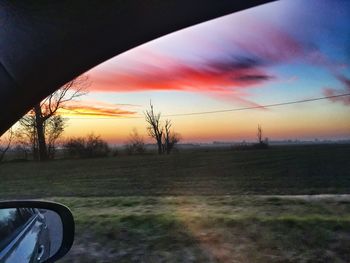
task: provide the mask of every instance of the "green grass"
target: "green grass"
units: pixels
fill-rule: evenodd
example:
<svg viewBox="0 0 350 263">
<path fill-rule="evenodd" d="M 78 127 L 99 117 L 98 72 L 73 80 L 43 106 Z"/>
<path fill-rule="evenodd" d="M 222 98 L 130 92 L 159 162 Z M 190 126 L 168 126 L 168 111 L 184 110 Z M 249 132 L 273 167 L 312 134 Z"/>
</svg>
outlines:
<svg viewBox="0 0 350 263">
<path fill-rule="evenodd" d="M 311 201 L 293 198 L 253 196 L 205 196 L 176 197 L 129 197 L 95 198 L 53 198 L 53 200 L 68 204 L 73 210 L 77 223 L 78 243 L 84 250 L 74 248 L 63 262 L 70 262 L 77 258 L 83 262 L 99 262 L 103 259 L 107 262 L 229 262 L 235 261 L 240 262 L 325 262 L 348 262 L 350 255 L 350 207 L 348 203 L 332 198 Z"/>
<path fill-rule="evenodd" d="M 72 209 L 76 221 L 77 231 L 74 247 L 62 262 L 350 262 L 350 197 L 341 197 L 337 194 L 350 194 L 350 145 L 330 145 L 328 146 L 276 147 L 267 150 L 233 151 L 220 149 L 185 151 L 168 156 L 147 155 L 143 156 L 121 156 L 113 158 L 81 160 L 59 160 L 46 163 L 27 162 L 19 163 L 5 163 L 0 166 L 0 198 L 44 198 L 64 203 Z M 312 198 L 292 196 L 307 194 L 336 194 L 330 197 Z"/>
</svg>

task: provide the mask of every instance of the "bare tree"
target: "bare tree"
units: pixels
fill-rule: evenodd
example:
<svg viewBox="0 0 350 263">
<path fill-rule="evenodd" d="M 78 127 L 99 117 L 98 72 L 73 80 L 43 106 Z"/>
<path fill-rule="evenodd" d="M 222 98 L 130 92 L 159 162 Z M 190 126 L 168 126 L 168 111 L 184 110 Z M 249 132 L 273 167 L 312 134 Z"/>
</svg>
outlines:
<svg viewBox="0 0 350 263">
<path fill-rule="evenodd" d="M 88 78 L 86 75 L 82 75 L 69 82 L 39 103 L 34 106 L 32 110 L 28 113 L 20 123 L 27 131 L 28 135 L 33 132 L 35 134 L 34 138 L 30 137 L 32 143 L 34 155 L 38 152 L 39 161 L 46 161 L 49 157 L 49 150 L 47 146 L 46 134 L 45 130 L 49 119 L 56 115 L 58 110 L 64 107 L 65 103 L 86 94 L 86 89 L 88 85 Z M 65 126 L 61 124 L 57 126 L 58 122 L 63 120 L 57 119 L 50 124 L 54 124 L 50 128 L 58 128 L 51 134 L 55 134 L 51 139 L 55 138 L 54 141 L 56 141 L 58 137 L 62 132 Z"/>
<path fill-rule="evenodd" d="M 162 154 L 163 152 L 162 138 L 163 136 L 163 128 L 160 123 L 161 113 L 157 113 L 157 114 L 154 113 L 154 109 L 152 104 L 150 101 L 150 109 L 145 111 L 145 117 L 146 121 L 148 124 L 147 128 L 149 136 L 155 139 L 157 144 L 158 150 L 158 154 Z"/>
<path fill-rule="evenodd" d="M 167 119 L 165 120 L 164 127 L 161 123 L 161 113 L 155 114 L 152 103 L 150 103 L 150 110 L 146 110 L 145 115 L 146 121 L 148 124 L 147 128 L 149 136 L 155 139 L 157 144 L 158 150 L 158 154 L 166 153 L 169 154 L 177 143 L 179 142 L 180 138 L 179 134 L 175 133 L 171 130 L 172 124 L 171 120 Z"/>
<path fill-rule="evenodd" d="M 259 123 L 257 131 L 257 137 L 258 143 L 253 145 L 255 146 L 254 147 L 258 149 L 267 149 L 269 146 L 268 138 L 265 138 L 265 140 L 263 140 L 263 131 L 261 126 Z"/>
<path fill-rule="evenodd" d="M 263 142 L 262 138 L 263 136 L 262 128 L 260 124 L 258 124 L 258 128 L 257 135 L 258 143 L 260 144 L 264 143 Z"/>
<path fill-rule="evenodd" d="M 47 139 L 47 143 L 48 157 L 50 159 L 54 159 L 56 152 L 56 145 L 58 140 L 62 134 L 66 125 L 66 119 L 59 115 L 56 115 L 51 118 L 48 119 L 46 124 L 45 127 L 45 135 Z"/>
<path fill-rule="evenodd" d="M 13 141 L 14 135 L 14 133 L 12 129 L 10 129 L 3 137 L 3 139 L 0 138 L 0 162 L 2 162 L 6 154 L 11 147 Z"/>
<path fill-rule="evenodd" d="M 180 137 L 179 134 L 172 132 L 171 129 L 172 125 L 171 120 L 167 119 L 165 121 L 163 137 L 163 151 L 167 153 L 168 154 L 173 150 L 176 144 L 180 141 Z"/>
<path fill-rule="evenodd" d="M 38 152 L 38 146 L 36 132 L 35 117 L 31 112 L 19 119 L 19 127 L 20 128 L 16 129 L 16 135 L 15 135 L 17 143 L 23 150 L 25 152 L 25 156 L 27 156 L 28 152 L 32 152 L 34 160 L 38 160 L 39 159 Z"/>
</svg>

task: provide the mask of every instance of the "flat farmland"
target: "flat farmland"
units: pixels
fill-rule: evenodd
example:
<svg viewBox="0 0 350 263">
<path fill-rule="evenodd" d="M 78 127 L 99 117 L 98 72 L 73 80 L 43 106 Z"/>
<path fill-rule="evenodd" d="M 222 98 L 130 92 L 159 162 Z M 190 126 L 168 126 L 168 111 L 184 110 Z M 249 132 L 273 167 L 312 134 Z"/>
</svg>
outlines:
<svg viewBox="0 0 350 263">
<path fill-rule="evenodd" d="M 267 150 L 253 150 L 239 151 L 227 149 L 202 149 L 181 151 L 168 156 L 159 156 L 152 154 L 80 160 L 60 160 L 44 163 L 29 162 L 5 163 L 0 166 L 0 199 L 23 198 L 38 198 L 58 201 L 68 205 L 75 216 L 77 227 L 76 239 L 73 249 L 62 262 L 350 262 L 350 152 L 350 145 L 315 145 L 309 146 L 273 147 Z"/>
</svg>

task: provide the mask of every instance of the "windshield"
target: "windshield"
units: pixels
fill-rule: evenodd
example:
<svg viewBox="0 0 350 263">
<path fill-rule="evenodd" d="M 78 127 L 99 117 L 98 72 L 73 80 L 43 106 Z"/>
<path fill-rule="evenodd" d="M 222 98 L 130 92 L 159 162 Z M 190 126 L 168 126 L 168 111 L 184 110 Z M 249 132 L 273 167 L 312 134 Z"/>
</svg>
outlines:
<svg viewBox="0 0 350 263">
<path fill-rule="evenodd" d="M 350 3 L 343 1 L 315 1 L 288 0 L 274 2 L 222 17 L 161 37 L 108 60 L 66 84 L 31 110 L 0 139 L 0 196 L 4 198 L 43 198 L 64 203 L 71 208 L 77 223 L 76 239 L 72 250 L 61 262 L 340 262 L 349 262 L 350 200 Z"/>
</svg>

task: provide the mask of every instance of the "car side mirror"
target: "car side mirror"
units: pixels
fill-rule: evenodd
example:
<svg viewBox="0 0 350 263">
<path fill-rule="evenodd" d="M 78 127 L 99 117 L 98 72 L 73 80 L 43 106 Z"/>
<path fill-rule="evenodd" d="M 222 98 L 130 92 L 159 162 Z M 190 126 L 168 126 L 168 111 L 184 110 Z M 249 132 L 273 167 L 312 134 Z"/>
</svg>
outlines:
<svg viewBox="0 0 350 263">
<path fill-rule="evenodd" d="M 74 240 L 74 233 L 75 229 L 74 220 L 72 214 L 68 208 L 58 203 L 42 201 L 0 201 L 0 262 L 6 263 L 29 262 L 41 263 L 44 262 L 54 262 L 63 257 L 70 249 Z"/>
</svg>

